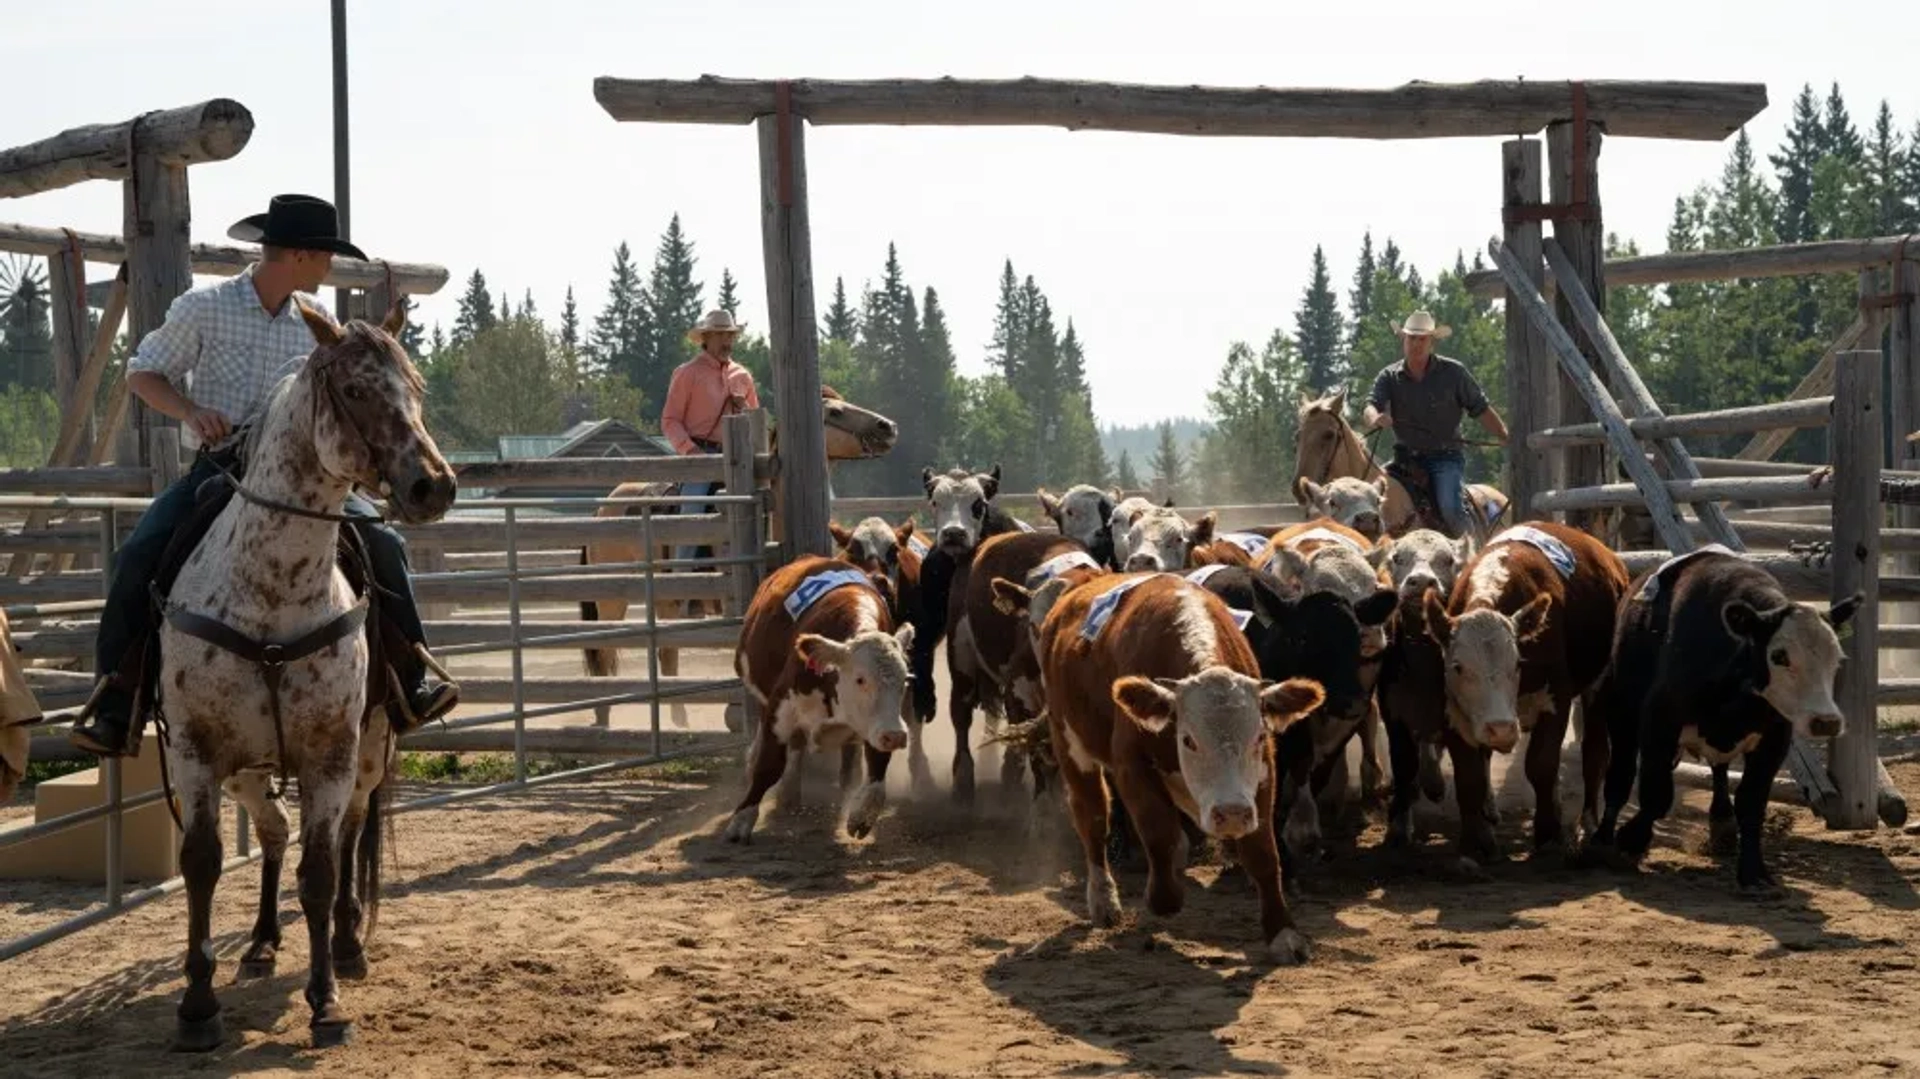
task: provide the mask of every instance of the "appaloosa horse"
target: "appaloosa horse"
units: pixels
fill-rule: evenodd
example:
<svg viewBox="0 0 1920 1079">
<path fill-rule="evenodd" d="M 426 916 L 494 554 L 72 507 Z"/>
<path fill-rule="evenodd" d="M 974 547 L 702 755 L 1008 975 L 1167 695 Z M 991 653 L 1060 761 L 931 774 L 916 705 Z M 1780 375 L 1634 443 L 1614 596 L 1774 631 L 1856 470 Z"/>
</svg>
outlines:
<svg viewBox="0 0 1920 1079">
<path fill-rule="evenodd" d="M 183 828 L 180 861 L 189 901 L 188 986 L 177 1012 L 176 1049 L 211 1050 L 223 1039 L 209 923 L 222 864 L 219 809 L 223 784 L 254 815 L 264 855 L 259 918 L 241 968 L 244 976 L 270 972 L 279 940 L 277 913 L 280 867 L 288 840 L 288 821 L 269 782 L 298 778 L 302 853 L 298 871 L 299 895 L 309 932 L 310 969 L 306 992 L 315 1046 L 339 1044 L 351 1028 L 338 1000 L 336 977 L 365 973 L 361 899 L 370 925 L 378 900 L 378 814 L 368 821 L 370 798 L 384 777 L 392 746 L 384 715 L 369 715 L 369 646 L 360 630 L 369 610 L 337 563 L 343 504 L 355 485 L 378 489 L 403 521 L 429 521 L 443 516 L 457 495 L 454 475 L 422 424 L 422 379 L 395 340 L 404 318 L 397 307 L 380 327 L 356 320 L 344 327 L 295 299 L 318 344 L 300 369 L 277 386 L 251 437 L 245 476 L 181 570 L 167 598 L 160 639 L 165 749 Z M 350 859 L 357 846 L 365 861 L 355 875 Z M 363 822 L 373 838 L 360 843 Z"/>
<path fill-rule="evenodd" d="M 1291 488 L 1297 501 L 1306 506 L 1305 480 L 1324 485 L 1345 476 L 1373 482 L 1386 475 L 1389 484 L 1380 515 L 1387 535 L 1399 536 L 1415 528 L 1426 527 L 1445 532 L 1441 522 L 1421 520 L 1412 497 L 1400 481 L 1375 462 L 1364 439 L 1344 418 L 1348 390 L 1344 387 L 1317 399 L 1302 390 L 1298 413 L 1295 474 Z M 1508 509 L 1508 498 L 1496 488 L 1485 484 L 1466 484 L 1465 489 L 1470 506 L 1469 523 L 1476 542 L 1483 542 Z"/>
<path fill-rule="evenodd" d="M 899 431 L 891 419 L 846 401 L 832 388 L 823 385 L 825 445 L 829 463 L 880 457 L 893 450 Z M 646 556 L 639 541 L 601 541 L 589 545 L 581 552 L 583 566 L 642 561 Z M 616 677 L 619 672 L 619 649 L 612 647 L 585 649 L 586 673 L 591 677 Z M 630 602 L 622 599 L 581 602 L 583 621 L 618 621 L 626 618 Z M 661 497 L 672 493 L 676 485 L 660 482 L 632 482 L 618 485 L 607 498 Z M 661 620 L 700 616 L 700 601 L 659 600 L 656 615 Z M 678 675 L 678 649 L 662 645 L 658 650 L 659 673 L 664 676 Z M 602 505 L 595 514 L 599 517 L 639 516 L 640 505 Z M 684 704 L 670 705 L 670 721 L 685 726 Z M 673 544 L 657 543 L 656 559 L 672 559 Z M 596 709 L 601 725 L 606 724 L 611 711 L 605 706 Z M 771 448 L 777 458 L 777 430 L 770 435 Z M 777 469 L 770 481 L 776 491 L 781 480 Z"/>
</svg>

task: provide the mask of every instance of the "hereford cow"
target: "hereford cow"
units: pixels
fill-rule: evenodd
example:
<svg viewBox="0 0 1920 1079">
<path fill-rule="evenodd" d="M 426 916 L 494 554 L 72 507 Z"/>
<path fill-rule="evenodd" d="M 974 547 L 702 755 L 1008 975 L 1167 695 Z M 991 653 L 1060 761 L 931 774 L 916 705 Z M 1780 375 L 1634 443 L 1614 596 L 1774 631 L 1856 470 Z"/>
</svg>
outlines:
<svg viewBox="0 0 1920 1079">
<path fill-rule="evenodd" d="M 1210 510 L 1196 522 L 1189 523 L 1174 510 L 1162 507 L 1149 510 L 1134 517 L 1125 534 L 1124 547 L 1127 553 L 1123 564 L 1128 572 L 1171 572 L 1189 568 L 1191 553 L 1212 543 L 1218 516 Z"/>
<path fill-rule="evenodd" d="M 1037 497 L 1045 513 L 1055 524 L 1061 534 L 1078 542 L 1102 565 L 1116 569 L 1113 528 L 1111 520 L 1118 499 L 1094 486 L 1082 484 L 1072 487 L 1060 496 L 1053 496 L 1044 487 L 1038 490 Z"/>
<path fill-rule="evenodd" d="M 971 563 L 960 571 L 949 621 L 950 712 L 955 731 L 954 789 L 957 800 L 970 800 L 975 785 L 970 736 L 974 706 L 984 703 L 990 714 L 1015 724 L 1031 721 L 1044 711 L 1038 667 L 1020 610 L 1006 610 L 996 602 L 994 582 L 1000 578 L 1036 587 L 1046 579 L 1072 571 L 1082 576 L 1106 572 L 1082 544 L 1066 536 L 1041 533 L 1018 533 L 991 537 L 979 546 Z M 1002 783 L 1009 788 L 1018 785 L 1026 756 L 1009 746 L 1003 751 Z M 1036 787 L 1044 781 L 1036 774 Z"/>
<path fill-rule="evenodd" d="M 809 748 L 833 749 L 851 743 L 863 745 L 867 780 L 850 803 L 846 829 L 856 838 L 868 835 L 884 806 L 886 772 L 892 753 L 908 746 L 908 727 L 902 706 L 908 675 L 907 653 L 916 634 L 910 624 L 895 629 L 889 610 L 890 583 L 842 560 L 806 556 L 776 570 L 758 588 L 745 617 L 734 656 L 735 671 L 761 707 L 761 724 L 748 761 L 749 789 L 724 829 L 729 842 L 750 842 L 765 791 L 786 776 L 782 802 L 798 801 L 802 763 L 798 755 Z M 789 747 L 797 752 L 789 769 Z"/>
<path fill-rule="evenodd" d="M 1354 529 L 1370 541 L 1377 540 L 1382 533 L 1382 509 L 1390 480 L 1383 474 L 1374 482 L 1352 477 L 1335 478 L 1323 486 L 1303 477 L 1299 487 L 1310 516 L 1329 518 L 1342 525 Z"/>
<path fill-rule="evenodd" d="M 1595 643 L 1613 638 L 1617 607 L 1629 581 L 1619 557 L 1594 537 L 1567 526 L 1541 521 L 1509 528 L 1492 538 L 1463 571 L 1447 605 L 1431 590 L 1424 597 L 1425 629 L 1441 647 L 1444 685 L 1450 724 L 1447 739 L 1462 823 L 1461 854 L 1469 860 L 1498 856 L 1493 833 L 1482 812 L 1489 793 L 1490 752 L 1511 753 L 1523 731 L 1532 731 L 1525 769 L 1535 797 L 1535 850 L 1556 846 L 1563 841 L 1556 791 L 1560 751 L 1574 700 L 1587 694 L 1608 665 L 1607 651 Z M 1606 755 L 1606 723 L 1585 723 L 1583 823 L 1593 824 Z"/>
<path fill-rule="evenodd" d="M 1448 726 L 1442 656 L 1437 642 L 1425 632 L 1425 595 L 1430 591 L 1441 597 L 1450 596 L 1460 569 L 1470 560 L 1475 549 L 1470 535 L 1455 541 L 1434 530 L 1420 529 L 1382 543 L 1389 549 L 1385 564 L 1398 598 L 1397 616 L 1376 688 L 1376 697 L 1389 742 L 1393 789 L 1388 811 L 1387 841 L 1390 845 L 1403 846 L 1413 841 L 1413 810 L 1416 788 L 1436 803 L 1444 797 L 1446 786 L 1437 755 Z M 1489 798 L 1484 805 L 1490 815 L 1494 802 Z"/>
<path fill-rule="evenodd" d="M 1179 815 L 1187 815 L 1210 836 L 1235 843 L 1237 859 L 1259 891 L 1263 938 L 1279 962 L 1306 960 L 1309 942 L 1295 927 L 1285 901 L 1271 810 L 1276 784 L 1273 739 L 1323 702 L 1321 687 L 1301 678 L 1275 684 L 1259 680 L 1257 662 L 1227 608 L 1216 596 L 1177 577 L 1156 574 L 1098 578 L 1072 589 L 1052 605 L 1041 641 L 1053 747 L 1087 863 L 1088 917 L 1107 926 L 1120 914 L 1119 894 L 1107 862 L 1108 810 L 1106 775 L 1111 774 L 1148 856 L 1147 907 L 1158 916 L 1174 915 L 1184 904 Z"/>
<path fill-rule="evenodd" d="M 1363 684 L 1362 628 L 1384 624 L 1395 609 L 1395 593 L 1380 589 L 1356 606 L 1340 595 L 1318 591 L 1297 599 L 1288 599 L 1270 575 L 1244 567 L 1210 566 L 1193 571 L 1187 578 L 1221 598 L 1241 624 L 1264 678 L 1277 681 L 1299 676 L 1322 685 L 1326 700 L 1307 722 L 1295 724 L 1280 741 L 1280 758 L 1286 764 L 1278 806 L 1288 813 L 1282 854 L 1305 856 L 1319 847 L 1321 822 L 1313 793 L 1326 789 L 1335 767 L 1344 768 L 1344 748 L 1371 713 L 1371 687 Z"/>
<path fill-rule="evenodd" d="M 1170 497 L 1160 506 L 1156 506 L 1150 499 L 1139 496 L 1121 498 L 1119 490 L 1109 492 L 1116 500 L 1109 517 L 1109 530 L 1114 546 L 1114 558 L 1109 567 L 1117 570 L 1124 570 L 1130 551 L 1127 546 L 1130 528 L 1139 517 L 1155 509 L 1172 509 L 1175 503 Z"/>
<path fill-rule="evenodd" d="M 920 723 L 931 722 L 937 710 L 933 664 L 934 651 L 946 633 L 950 619 L 949 604 L 961 571 L 971 560 L 978 543 L 991 536 L 1022 531 L 1014 519 L 994 503 L 999 491 L 1000 467 L 996 463 L 987 473 L 971 473 L 959 468 L 940 475 L 929 469 L 923 471 L 923 481 L 928 500 L 926 512 L 932 522 L 933 546 L 922 559 L 918 610 L 914 624 L 916 632 L 911 657 L 913 676 L 912 696 L 914 712 Z"/>
<path fill-rule="evenodd" d="M 890 611 L 895 626 L 917 624 L 920 602 L 920 581 L 922 558 L 931 549 L 918 535 L 911 517 L 895 528 L 879 517 L 867 517 L 850 530 L 832 522 L 829 529 L 839 550 L 838 556 L 872 575 L 886 577 L 893 586 L 894 598 Z M 909 776 L 917 789 L 931 783 L 931 774 L 921 737 L 921 723 L 909 723 Z M 850 745 L 843 750 L 842 783 L 849 782 L 858 761 L 857 747 Z M 911 720 L 911 701 L 903 702 L 903 714 Z"/>
<path fill-rule="evenodd" d="M 1197 568 L 1213 565 L 1252 567 L 1265 557 L 1271 536 L 1281 530 L 1278 525 L 1264 530 L 1253 529 L 1222 533 L 1216 532 L 1211 542 L 1203 546 L 1193 548 L 1189 556 L 1189 563 Z"/>
<path fill-rule="evenodd" d="M 1720 842 L 1731 825 L 1737 830 L 1737 881 L 1742 889 L 1762 889 L 1775 883 L 1761 850 L 1762 828 L 1771 787 L 1794 736 L 1829 737 L 1840 734 L 1844 723 L 1832 690 L 1843 653 L 1835 627 L 1844 627 L 1864 598 L 1859 592 L 1821 614 L 1792 602 L 1770 573 L 1721 548 L 1681 556 L 1639 578 L 1621 605 L 1611 668 L 1595 698 L 1611 732 L 1614 754 L 1606 782 L 1605 811 L 1592 843 L 1603 850 L 1613 842 L 1615 824 L 1638 775 L 1639 809 L 1618 832 L 1618 851 L 1636 861 L 1649 849 L 1655 823 L 1668 813 L 1674 800 L 1673 767 L 1682 749 L 1712 766 L 1715 782 L 1710 817 Z M 1735 799 L 1728 798 L 1728 762 L 1744 755 L 1744 775 Z"/>
</svg>

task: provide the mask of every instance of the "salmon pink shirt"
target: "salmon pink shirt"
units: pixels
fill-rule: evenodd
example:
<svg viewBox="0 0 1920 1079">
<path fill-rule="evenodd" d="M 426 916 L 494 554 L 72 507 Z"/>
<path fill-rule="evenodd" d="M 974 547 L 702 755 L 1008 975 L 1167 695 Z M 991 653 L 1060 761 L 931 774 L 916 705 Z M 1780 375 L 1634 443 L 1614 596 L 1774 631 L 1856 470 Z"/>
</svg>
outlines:
<svg viewBox="0 0 1920 1079">
<path fill-rule="evenodd" d="M 733 360 L 719 360 L 703 350 L 696 358 L 679 366 L 673 373 L 661 419 L 662 431 L 678 454 L 687 455 L 702 452 L 695 442 L 716 443 L 720 442 L 722 419 L 732 411 L 760 408 L 752 373 Z M 729 409 L 730 398 L 738 398 L 735 408 Z"/>
</svg>

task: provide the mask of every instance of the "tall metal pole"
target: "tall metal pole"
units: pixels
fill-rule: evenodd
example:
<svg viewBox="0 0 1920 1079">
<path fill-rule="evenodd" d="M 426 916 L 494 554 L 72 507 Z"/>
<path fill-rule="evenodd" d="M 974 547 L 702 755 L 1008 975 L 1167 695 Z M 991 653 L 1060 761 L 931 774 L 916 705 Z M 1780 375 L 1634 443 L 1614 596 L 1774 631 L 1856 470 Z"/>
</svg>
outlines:
<svg viewBox="0 0 1920 1079">
<path fill-rule="evenodd" d="M 347 60 L 346 0 L 331 0 L 333 99 L 333 128 L 334 202 L 337 209 L 341 236 L 351 240 L 348 79 Z M 336 288 L 336 314 L 343 321 L 349 317 L 348 303 L 352 291 L 346 287 Z"/>
</svg>

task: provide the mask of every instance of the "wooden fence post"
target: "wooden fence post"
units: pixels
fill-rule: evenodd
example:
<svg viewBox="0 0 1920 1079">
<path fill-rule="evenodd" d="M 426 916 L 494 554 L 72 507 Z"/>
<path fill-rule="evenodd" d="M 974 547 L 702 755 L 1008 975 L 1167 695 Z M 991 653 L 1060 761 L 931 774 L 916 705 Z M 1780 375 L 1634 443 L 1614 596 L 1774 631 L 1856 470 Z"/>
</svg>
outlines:
<svg viewBox="0 0 1920 1079">
<path fill-rule="evenodd" d="M 129 134 L 131 160 L 127 179 L 123 182 L 124 224 L 129 272 L 129 340 L 134 348 L 147 333 L 161 326 L 174 299 L 192 287 L 190 252 L 190 213 L 186 164 L 166 164 L 142 148 L 142 121 L 135 120 Z M 140 433 L 136 443 L 141 465 L 155 465 L 148 456 L 153 445 L 145 433 L 155 428 L 178 428 L 177 422 L 133 402 L 133 425 Z"/>
<path fill-rule="evenodd" d="M 1559 486 L 1557 464 L 1562 454 L 1555 451 L 1534 451 L 1525 446 L 1526 435 L 1558 423 L 1559 380 L 1545 343 L 1509 292 L 1505 308 L 1507 419 L 1510 433 L 1508 489 L 1515 521 L 1533 518 L 1532 499 L 1541 492 Z M 1503 209 L 1540 205 L 1542 198 L 1541 145 L 1538 139 L 1520 138 L 1502 143 Z M 1543 286 L 1540 222 L 1511 220 L 1505 223 L 1504 240 L 1536 288 Z"/>
<path fill-rule="evenodd" d="M 1836 697 L 1847 729 L 1829 748 L 1829 770 L 1838 791 L 1826 816 L 1833 828 L 1870 829 L 1876 824 L 1878 783 L 1877 728 L 1880 527 L 1883 512 L 1880 491 L 1882 413 L 1879 351 L 1849 351 L 1837 358 L 1833 432 L 1834 474 L 1832 597 L 1836 603 L 1860 591 L 1867 599 L 1848 623 L 1847 657 L 1838 676 Z"/>
<path fill-rule="evenodd" d="M 727 496 L 757 494 L 757 481 L 754 474 L 755 456 L 764 433 L 765 414 L 762 409 L 751 413 L 728 416 L 723 426 L 723 452 Z M 733 557 L 763 554 L 758 505 L 731 504 L 723 507 L 723 516 L 728 522 L 728 556 Z M 727 571 L 730 580 L 729 617 L 743 617 L 761 580 L 764 558 L 757 557 L 752 564 L 730 566 Z"/>
<path fill-rule="evenodd" d="M 1607 308 L 1603 267 L 1604 240 L 1597 166 L 1602 140 L 1601 128 L 1583 116 L 1579 121 L 1549 124 L 1546 135 L 1549 196 L 1551 202 L 1576 212 L 1553 218 L 1554 236 L 1571 260 L 1579 279 L 1602 316 Z M 1609 482 L 1604 447 L 1573 448 L 1564 452 L 1562 482 L 1567 489 Z M 1589 420 L 1589 409 L 1569 381 L 1560 388 L 1560 422 L 1571 423 Z M 1571 329 L 1576 321 L 1564 295 L 1571 283 L 1562 283 L 1556 305 L 1561 324 Z M 1567 522 L 1597 533 L 1603 518 L 1600 514 L 1569 513 Z M 1576 110 L 1584 113 L 1584 107 L 1576 102 Z M 1586 353 L 1591 364 L 1594 353 Z M 1601 386 L 1610 388 L 1603 377 Z M 1575 92 L 1584 97 L 1584 89 Z"/>
<path fill-rule="evenodd" d="M 812 270 L 804 146 L 806 123 L 790 110 L 757 118 L 761 183 L 762 225 L 777 414 L 780 418 L 778 507 L 783 558 L 789 560 L 804 555 L 830 555 L 828 481 Z"/>
</svg>

